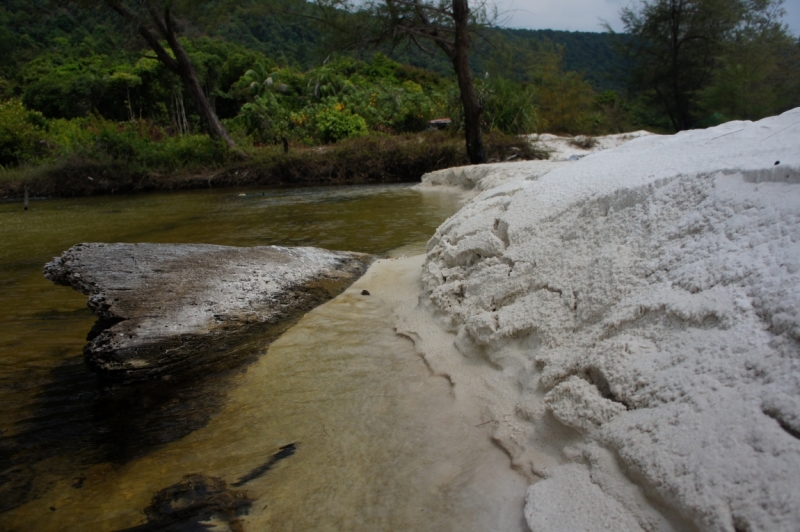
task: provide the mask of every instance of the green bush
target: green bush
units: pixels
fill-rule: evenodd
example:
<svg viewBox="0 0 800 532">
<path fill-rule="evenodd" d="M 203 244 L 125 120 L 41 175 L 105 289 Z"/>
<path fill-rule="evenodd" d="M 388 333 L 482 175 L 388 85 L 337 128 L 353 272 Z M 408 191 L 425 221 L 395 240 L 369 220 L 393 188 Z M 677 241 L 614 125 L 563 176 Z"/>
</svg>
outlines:
<svg viewBox="0 0 800 532">
<path fill-rule="evenodd" d="M 343 139 L 366 135 L 368 131 L 366 121 L 360 115 L 351 113 L 348 109 L 344 108 L 343 103 L 331 108 L 326 108 L 317 113 L 316 118 L 317 128 L 321 138 L 325 142 L 336 142 Z"/>
<path fill-rule="evenodd" d="M 52 155 L 57 158 L 76 158 L 103 164 L 112 163 L 123 164 L 131 170 L 145 171 L 154 170 L 171 170 L 188 167 L 218 166 L 226 161 L 227 149 L 222 143 L 204 135 L 168 136 L 163 129 L 146 120 L 124 123 L 117 123 L 93 117 L 79 119 L 51 121 L 49 143 Z"/>
<path fill-rule="evenodd" d="M 115 161 L 119 161 L 129 163 L 135 162 L 147 150 L 146 141 L 136 132 L 123 127 L 115 127 L 115 124 L 105 124 L 97 134 L 92 153 L 93 156 L 99 159 L 107 157 Z"/>
<path fill-rule="evenodd" d="M 40 113 L 27 110 L 19 100 L 13 99 L 0 103 L 0 166 L 14 166 L 37 159 L 46 152 L 46 121 Z"/>
<path fill-rule="evenodd" d="M 50 152 L 52 156 L 67 156 L 71 154 L 79 152 L 84 153 L 88 151 L 94 143 L 96 132 L 98 128 L 96 118 L 90 117 L 91 118 L 71 119 L 58 119 L 50 121 L 48 127 L 48 141 L 50 145 Z"/>
<path fill-rule="evenodd" d="M 481 98 L 484 112 L 482 117 L 486 131 L 498 130 L 507 134 L 526 134 L 536 132 L 538 125 L 538 117 L 535 104 L 536 94 L 534 88 L 530 85 L 524 85 L 499 77 L 493 77 L 482 84 Z"/>
<path fill-rule="evenodd" d="M 252 135 L 254 141 L 259 143 L 274 144 L 289 136 L 290 122 L 290 111 L 282 106 L 274 94 L 268 92 L 260 96 L 256 97 L 254 101 L 243 106 L 236 120 L 244 127 L 248 135 Z"/>
<path fill-rule="evenodd" d="M 412 81 L 406 81 L 401 84 L 395 85 L 378 83 L 364 86 L 345 95 L 341 99 L 348 109 L 364 118 L 369 128 L 374 130 L 394 133 L 417 132 L 424 130 L 431 119 L 435 118 L 444 112 L 444 97 L 440 94 L 427 92 L 418 84 Z"/>
<path fill-rule="evenodd" d="M 149 160 L 144 161 L 148 166 L 161 168 L 194 167 L 215 167 L 225 163 L 229 154 L 226 144 L 220 140 L 215 140 L 205 135 L 186 135 L 184 136 L 170 137 L 158 143 L 153 143 L 155 148 Z"/>
</svg>

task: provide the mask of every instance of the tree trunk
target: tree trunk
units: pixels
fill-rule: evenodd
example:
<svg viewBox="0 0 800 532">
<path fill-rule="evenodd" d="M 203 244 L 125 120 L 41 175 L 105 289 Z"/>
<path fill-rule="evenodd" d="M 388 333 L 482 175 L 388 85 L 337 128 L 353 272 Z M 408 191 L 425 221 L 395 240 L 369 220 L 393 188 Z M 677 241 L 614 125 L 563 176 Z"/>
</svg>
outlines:
<svg viewBox="0 0 800 532">
<path fill-rule="evenodd" d="M 106 4 L 128 21 L 135 24 L 139 33 L 155 53 L 160 61 L 170 70 L 179 76 L 184 84 L 198 111 L 207 133 L 214 138 L 219 138 L 225 141 L 229 147 L 235 147 L 236 144 L 218 118 L 214 109 L 203 90 L 189 57 L 179 42 L 174 30 L 169 7 L 165 8 L 162 16 L 149 0 L 142 0 L 142 6 L 147 12 L 161 37 L 166 40 L 175 57 L 169 55 L 159 41 L 138 16 L 118 0 L 105 0 Z"/>
<path fill-rule="evenodd" d="M 469 10 L 467 0 L 453 0 L 453 16 L 455 24 L 455 37 L 453 53 L 451 60 L 457 77 L 464 114 L 466 143 L 468 158 L 472 164 L 481 164 L 487 162 L 481 134 L 480 119 L 483 109 L 479 102 L 469 64 L 468 50 L 469 40 L 468 28 Z"/>
<path fill-rule="evenodd" d="M 199 113 L 207 133 L 214 138 L 219 138 L 225 141 L 229 147 L 236 147 L 235 143 L 217 116 L 215 111 L 204 91 L 194 68 L 188 55 L 178 40 L 173 28 L 169 8 L 165 12 L 163 25 L 165 29 L 164 36 L 175 56 L 178 68 L 176 72 L 183 82 Z M 162 21 L 154 20 L 158 24 Z"/>
<path fill-rule="evenodd" d="M 680 50 L 679 41 L 681 30 L 681 22 L 683 3 L 675 0 L 671 0 L 670 6 L 671 72 L 670 70 L 671 84 L 671 89 L 675 113 L 673 118 L 670 112 L 670 117 L 676 130 L 679 131 L 686 129 L 685 119 L 685 114 L 682 104 L 680 77 L 681 73 L 678 63 Z"/>
</svg>

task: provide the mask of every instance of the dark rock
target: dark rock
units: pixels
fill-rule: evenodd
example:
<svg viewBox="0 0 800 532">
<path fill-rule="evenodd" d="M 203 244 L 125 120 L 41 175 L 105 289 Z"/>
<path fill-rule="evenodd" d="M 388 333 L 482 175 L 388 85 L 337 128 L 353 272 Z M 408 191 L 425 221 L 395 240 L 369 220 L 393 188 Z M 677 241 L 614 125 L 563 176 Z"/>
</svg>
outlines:
<svg viewBox="0 0 800 532">
<path fill-rule="evenodd" d="M 361 253 L 336 252 L 313 248 L 257 247 L 247 248 L 207 245 L 159 244 L 77 244 L 45 266 L 45 276 L 54 283 L 69 286 L 89 296 L 88 306 L 99 318 L 87 337 L 90 342 L 83 350 L 89 366 L 109 378 L 127 381 L 177 373 L 224 356 L 237 336 L 245 332 L 261 333 L 275 329 L 341 292 L 363 274 L 372 257 Z"/>
<path fill-rule="evenodd" d="M 125 532 L 182 531 L 207 530 L 211 528 L 227 530 L 233 532 L 244 532 L 243 525 L 239 517 L 248 513 L 253 501 L 245 492 L 228 489 L 225 480 L 200 474 L 187 475 L 179 482 L 154 494 L 151 504 L 143 511 L 149 521 L 145 524 L 125 529 Z"/>
</svg>

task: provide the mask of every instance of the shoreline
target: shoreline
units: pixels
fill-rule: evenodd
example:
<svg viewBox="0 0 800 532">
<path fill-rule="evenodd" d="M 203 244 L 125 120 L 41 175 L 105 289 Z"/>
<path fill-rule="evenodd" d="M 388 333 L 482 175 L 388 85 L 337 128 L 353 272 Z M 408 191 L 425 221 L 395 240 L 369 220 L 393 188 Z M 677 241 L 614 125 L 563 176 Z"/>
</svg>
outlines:
<svg viewBox="0 0 800 532">
<path fill-rule="evenodd" d="M 487 463 L 492 464 L 492 469 L 485 470 L 483 475 L 497 478 L 494 493 L 484 495 L 496 507 L 505 506 L 507 513 L 493 530 L 508 532 L 513 530 L 528 531 L 527 527 L 517 528 L 523 521 L 524 492 L 517 492 L 521 481 L 526 484 L 531 481 L 531 476 L 514 464 L 511 453 L 496 436 L 490 409 L 491 403 L 481 392 L 480 385 L 491 380 L 487 374 L 480 371 L 473 373 L 463 362 L 452 342 L 453 338 L 439 323 L 440 317 L 420 301 L 423 293 L 422 270 L 427 255 L 403 255 L 377 260 L 371 264 L 366 273 L 343 293 L 357 295 L 364 289 L 369 290 L 371 298 L 377 298 L 388 310 L 395 334 L 410 341 L 416 354 L 428 370 L 430 378 L 446 380 L 452 400 L 447 416 L 468 420 L 471 433 L 480 435 L 487 443 Z M 394 255 L 403 250 L 393 250 Z M 504 474 L 500 468 L 508 469 Z M 454 193 L 454 188 L 446 193 Z"/>
<path fill-rule="evenodd" d="M 385 184 L 417 182 L 423 173 L 468 163 L 462 140 L 445 134 L 435 132 L 393 137 L 374 136 L 352 139 L 338 144 L 308 148 L 296 148 L 285 154 L 275 148 L 258 148 L 246 159 L 231 160 L 215 168 L 188 166 L 180 168 L 149 167 L 137 161 L 111 160 L 105 161 L 85 160 L 75 157 L 31 168 L 7 170 L 0 177 L 0 199 L 22 199 L 26 188 L 32 197 L 72 197 L 220 188 L 257 187 L 295 187 L 366 184 Z M 532 159 L 544 156 L 524 138 L 501 135 L 486 135 L 486 147 L 488 159 L 505 160 L 511 157 Z"/>
</svg>

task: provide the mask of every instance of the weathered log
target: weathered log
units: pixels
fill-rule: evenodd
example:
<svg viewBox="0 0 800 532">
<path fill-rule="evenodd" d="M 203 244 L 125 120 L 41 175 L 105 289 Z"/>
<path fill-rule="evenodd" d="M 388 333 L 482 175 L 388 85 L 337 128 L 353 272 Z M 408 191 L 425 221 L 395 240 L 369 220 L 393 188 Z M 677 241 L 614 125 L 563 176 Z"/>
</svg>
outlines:
<svg viewBox="0 0 800 532">
<path fill-rule="evenodd" d="M 243 333 L 275 331 L 315 306 L 335 296 L 362 275 L 371 259 L 369 255 L 312 248 L 260 247 L 243 248 L 200 244 L 107 244 L 93 243 L 74 246 L 45 266 L 45 276 L 54 283 L 69 286 L 89 296 L 88 306 L 99 318 L 86 340 L 90 342 L 84 349 L 85 358 L 90 367 L 107 377 L 128 381 L 175 373 L 200 366 L 223 357 Z"/>
</svg>

